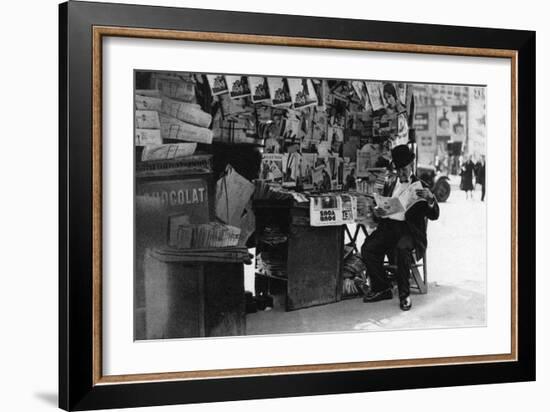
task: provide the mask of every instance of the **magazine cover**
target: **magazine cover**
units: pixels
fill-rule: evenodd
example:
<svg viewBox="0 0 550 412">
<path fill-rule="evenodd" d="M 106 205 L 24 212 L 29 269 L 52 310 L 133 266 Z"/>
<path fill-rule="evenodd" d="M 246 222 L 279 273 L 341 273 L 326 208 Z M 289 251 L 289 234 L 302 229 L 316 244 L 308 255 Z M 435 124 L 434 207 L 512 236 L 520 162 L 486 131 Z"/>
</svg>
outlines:
<svg viewBox="0 0 550 412">
<path fill-rule="evenodd" d="M 288 85 L 286 78 L 276 77 L 268 77 L 267 79 L 269 91 L 271 97 L 272 105 L 275 106 L 289 106 L 292 102 Z"/>
<path fill-rule="evenodd" d="M 283 176 L 283 154 L 269 153 L 263 153 L 262 156 L 262 160 L 260 174 L 261 179 L 267 181 L 282 180 Z"/>
<path fill-rule="evenodd" d="M 368 111 L 372 109 L 369 98 L 367 88 L 364 81 L 352 81 L 352 86 L 354 89 L 357 95 L 361 101 L 364 111 Z"/>
<path fill-rule="evenodd" d="M 301 79 L 291 78 L 287 80 L 290 92 L 291 99 L 295 109 L 300 109 L 311 106 L 317 105 L 318 101 L 311 79 Z"/>
<path fill-rule="evenodd" d="M 318 100 L 317 107 L 324 110 L 326 107 L 326 97 L 328 92 L 327 89 L 327 81 L 323 79 L 312 79 L 313 86 Z"/>
<path fill-rule="evenodd" d="M 302 182 L 304 189 L 313 189 L 313 171 L 315 167 L 316 160 L 317 154 L 315 153 L 302 153 L 301 161 L 301 165 L 300 169 Z"/>
<path fill-rule="evenodd" d="M 251 99 L 253 103 L 256 103 L 268 100 L 270 100 L 270 95 L 266 77 L 262 77 L 250 76 L 248 79 L 251 95 Z"/>
<path fill-rule="evenodd" d="M 356 157 L 357 167 L 357 176 L 362 177 L 368 176 L 368 169 L 382 167 L 386 165 L 389 160 L 383 146 L 379 144 L 365 144 L 361 149 L 357 151 Z"/>
<path fill-rule="evenodd" d="M 377 111 L 385 108 L 385 104 L 382 96 L 380 90 L 381 83 L 377 82 L 365 82 L 369 97 L 371 106 L 373 111 Z"/>
<path fill-rule="evenodd" d="M 227 83 L 224 75 L 218 74 L 214 74 L 212 75 L 206 75 L 211 91 L 213 96 L 214 96 L 229 92 L 228 91 Z"/>
<path fill-rule="evenodd" d="M 343 189 L 353 191 L 357 189 L 356 180 L 356 162 L 350 162 L 349 159 L 344 159 L 343 168 Z"/>
<path fill-rule="evenodd" d="M 250 95 L 250 90 L 247 76 L 226 76 L 227 86 L 228 84 L 229 94 L 232 99 L 240 98 Z"/>
</svg>

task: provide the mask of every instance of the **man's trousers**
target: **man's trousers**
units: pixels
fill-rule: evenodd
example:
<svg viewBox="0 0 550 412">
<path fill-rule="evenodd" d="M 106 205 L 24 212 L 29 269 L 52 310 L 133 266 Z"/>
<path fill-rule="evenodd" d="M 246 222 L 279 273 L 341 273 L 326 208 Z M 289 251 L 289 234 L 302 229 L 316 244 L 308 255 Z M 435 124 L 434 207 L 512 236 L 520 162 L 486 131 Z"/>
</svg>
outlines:
<svg viewBox="0 0 550 412">
<path fill-rule="evenodd" d="M 366 266 L 366 274 L 370 277 L 371 285 L 371 290 L 376 293 L 391 288 L 391 283 L 384 269 L 384 257 L 387 255 L 392 263 L 397 265 L 397 270 L 395 275 L 400 299 L 408 297 L 410 293 L 410 287 L 409 280 L 412 261 L 411 252 L 414 247 L 414 242 L 406 222 L 387 219 L 382 219 L 378 227 L 371 235 L 366 238 L 361 250 L 362 256 Z"/>
</svg>

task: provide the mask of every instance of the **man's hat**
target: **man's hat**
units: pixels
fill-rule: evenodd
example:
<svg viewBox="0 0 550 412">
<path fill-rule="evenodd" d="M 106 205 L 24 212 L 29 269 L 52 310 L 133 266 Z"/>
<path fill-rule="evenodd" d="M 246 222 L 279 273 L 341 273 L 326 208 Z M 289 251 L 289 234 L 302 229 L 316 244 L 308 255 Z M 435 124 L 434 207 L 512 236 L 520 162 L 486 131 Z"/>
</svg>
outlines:
<svg viewBox="0 0 550 412">
<path fill-rule="evenodd" d="M 395 167 L 398 168 L 406 166 L 412 162 L 415 158 L 415 154 L 411 151 L 407 145 L 398 145 L 393 148 L 391 152 L 392 160 Z"/>
</svg>

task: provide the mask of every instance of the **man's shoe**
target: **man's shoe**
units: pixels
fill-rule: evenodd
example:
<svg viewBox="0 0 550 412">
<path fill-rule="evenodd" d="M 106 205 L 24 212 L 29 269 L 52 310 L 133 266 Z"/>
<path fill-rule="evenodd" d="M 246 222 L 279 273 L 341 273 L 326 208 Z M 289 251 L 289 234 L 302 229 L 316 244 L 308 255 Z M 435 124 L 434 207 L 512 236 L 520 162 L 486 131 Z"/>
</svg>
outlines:
<svg viewBox="0 0 550 412">
<path fill-rule="evenodd" d="M 387 289 L 382 291 L 378 292 L 369 291 L 363 298 L 363 302 L 374 302 L 378 301 L 391 299 L 393 298 L 393 294 L 391 289 Z"/>
<path fill-rule="evenodd" d="M 406 311 L 410 310 L 412 306 L 412 301 L 410 297 L 408 296 L 409 297 L 401 298 L 400 301 L 400 306 L 401 310 Z"/>
</svg>

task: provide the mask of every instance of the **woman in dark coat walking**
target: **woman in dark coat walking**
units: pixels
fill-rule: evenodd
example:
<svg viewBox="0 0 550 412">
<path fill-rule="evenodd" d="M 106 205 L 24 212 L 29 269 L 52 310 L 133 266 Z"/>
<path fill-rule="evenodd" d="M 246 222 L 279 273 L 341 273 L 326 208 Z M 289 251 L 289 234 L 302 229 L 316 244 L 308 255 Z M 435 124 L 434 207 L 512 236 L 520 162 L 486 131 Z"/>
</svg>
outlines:
<svg viewBox="0 0 550 412">
<path fill-rule="evenodd" d="M 468 191 L 470 194 L 470 199 L 473 199 L 473 189 L 474 191 L 473 182 L 473 178 L 475 166 L 472 160 L 471 156 L 469 156 L 467 161 L 462 165 L 460 174 L 461 178 L 460 189 L 466 192 L 466 199 L 468 199 Z"/>
<path fill-rule="evenodd" d="M 476 163 L 475 168 L 476 179 L 476 183 L 481 185 L 481 201 L 484 201 L 485 193 L 485 157 L 486 156 L 482 155 L 480 160 Z"/>
</svg>

